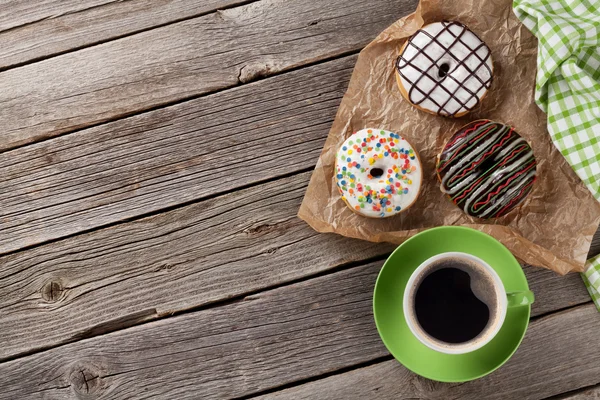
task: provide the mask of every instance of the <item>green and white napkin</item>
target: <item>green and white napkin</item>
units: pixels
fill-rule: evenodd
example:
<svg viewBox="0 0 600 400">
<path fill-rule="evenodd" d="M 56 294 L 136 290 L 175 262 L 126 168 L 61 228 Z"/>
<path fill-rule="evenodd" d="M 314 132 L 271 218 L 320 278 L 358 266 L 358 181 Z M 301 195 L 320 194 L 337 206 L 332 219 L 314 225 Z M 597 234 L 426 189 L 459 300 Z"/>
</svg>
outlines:
<svg viewBox="0 0 600 400">
<path fill-rule="evenodd" d="M 588 260 L 585 271 L 582 275 L 584 282 L 591 297 L 600 312 L 600 290 L 599 292 L 600 284 L 600 255 Z"/>
<path fill-rule="evenodd" d="M 600 201 L 600 0 L 514 0 L 513 4 L 514 12 L 527 28 L 538 38 L 538 51 L 535 99 L 538 106 L 548 115 L 548 130 L 555 145 L 589 189 L 596 199 Z M 596 305 L 600 311 L 600 257 L 596 257 L 588 261 L 585 272 L 581 275 Z"/>
</svg>

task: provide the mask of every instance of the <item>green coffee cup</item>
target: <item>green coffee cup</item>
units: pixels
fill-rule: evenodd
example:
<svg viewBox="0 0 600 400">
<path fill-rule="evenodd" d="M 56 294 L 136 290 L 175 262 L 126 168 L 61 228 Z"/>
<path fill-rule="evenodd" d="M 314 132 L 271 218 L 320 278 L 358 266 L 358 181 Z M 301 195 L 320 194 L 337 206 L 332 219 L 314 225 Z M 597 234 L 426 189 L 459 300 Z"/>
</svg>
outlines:
<svg viewBox="0 0 600 400">
<path fill-rule="evenodd" d="M 501 366 L 516 351 L 527 329 L 533 297 L 521 267 L 512 254 L 499 242 L 487 234 L 466 227 L 439 227 L 422 232 L 407 240 L 392 253 L 382 268 L 376 283 L 374 295 L 374 316 L 379 334 L 391 354 L 407 368 L 418 374 L 431 379 L 446 382 L 464 382 L 484 376 Z M 443 351 L 449 348 L 439 348 L 409 325 L 410 311 L 405 313 L 405 296 L 409 296 L 415 277 L 428 266 L 427 261 L 442 257 L 444 253 L 461 254 L 486 266 L 497 292 L 503 294 L 501 318 L 496 318 L 497 326 L 488 332 L 486 337 L 474 346 L 456 346 L 459 351 Z"/>
</svg>

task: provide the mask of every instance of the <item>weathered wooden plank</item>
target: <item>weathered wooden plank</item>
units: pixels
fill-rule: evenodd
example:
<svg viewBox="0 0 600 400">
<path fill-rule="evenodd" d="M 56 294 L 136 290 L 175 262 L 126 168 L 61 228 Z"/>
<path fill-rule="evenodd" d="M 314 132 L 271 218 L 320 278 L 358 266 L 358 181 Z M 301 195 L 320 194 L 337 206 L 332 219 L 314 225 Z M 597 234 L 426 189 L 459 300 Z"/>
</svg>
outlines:
<svg viewBox="0 0 600 400">
<path fill-rule="evenodd" d="M 114 2 L 114 0 L 39 0 L 35 2 L 28 2 L 16 0 L 0 0 L 0 34 L 4 31 L 35 23 L 46 19 L 55 18 L 63 14 L 67 14 L 83 12 L 88 9 L 107 5 Z"/>
<path fill-rule="evenodd" d="M 524 271 L 530 286 L 535 292 L 536 300 L 532 308 L 532 316 L 538 316 L 552 312 L 563 308 L 570 307 L 588 302 L 591 300 L 587 291 L 579 274 L 574 273 L 562 276 L 548 270 L 539 267 L 525 266 Z"/>
<path fill-rule="evenodd" d="M 0 118 L 3 124 L 0 149 L 6 149 L 104 121 L 123 117 L 139 111 L 236 85 L 291 68 L 360 49 L 392 22 L 414 9 L 416 0 L 376 0 L 367 2 L 360 0 L 334 0 L 316 3 L 303 0 L 262 0 L 252 3 L 169 25 L 0 73 Z"/>
<path fill-rule="evenodd" d="M 373 263 L 250 296 L 228 305 L 174 317 L 67 345 L 0 364 L 0 398 L 27 398 L 41 392 L 53 399 L 77 398 L 81 394 L 114 399 L 167 398 L 189 399 L 193 398 L 216 399 L 244 396 L 386 356 L 387 352 L 377 334 L 372 317 L 371 295 L 380 264 Z M 600 372 L 600 353 L 588 350 L 600 344 L 600 321 L 593 306 L 585 306 L 533 322 L 526 341 L 513 362 L 484 387 L 491 393 L 519 389 L 521 382 L 520 394 L 551 393 L 557 389 L 574 388 L 586 384 Z M 183 279 L 165 278 L 163 286 L 173 283 L 171 294 L 185 290 L 186 282 L 209 282 L 205 269 L 204 274 Z M 396 387 L 402 380 L 428 387 L 433 386 L 401 370 L 391 387 Z M 265 278 L 258 267 L 264 260 L 249 266 L 246 261 L 244 277 L 260 280 Z M 133 297 L 145 293 L 134 289 L 140 284 L 146 286 L 145 279 L 126 284 Z M 98 302 L 88 298 L 85 304 L 91 308 L 82 317 L 92 318 L 98 313 L 93 309 Z M 301 254 L 306 255 L 318 242 L 304 241 Z M 298 258 L 287 255 L 280 263 L 293 261 L 292 270 L 300 264 Z M 344 398 L 336 385 L 337 392 L 307 390 L 315 396 L 320 393 L 336 393 L 335 398 Z M 61 322 L 60 309 L 55 309 L 55 324 L 60 330 Z M 220 286 L 235 285 L 237 278 L 221 280 Z M 65 318 L 65 323 L 78 323 L 79 314 Z M 149 298 L 162 290 L 159 286 L 153 285 Z M 110 296 L 103 296 L 101 303 L 109 308 Z M 271 265 L 271 274 L 279 274 Z M 532 360 L 536 360 L 536 368 L 532 368 Z M 234 263 L 228 269 L 238 269 Z M 570 347 L 565 351 L 567 339 Z M 127 273 L 122 279 L 130 279 Z"/>
<path fill-rule="evenodd" d="M 394 360 L 384 362 L 289 389 L 256 398 L 262 400 L 305 400 L 312 399 L 325 400 L 342 399 L 346 400 L 381 399 L 462 399 L 466 400 L 495 399 L 540 399 L 596 383 L 600 374 L 600 353 L 591 349 L 597 349 L 600 344 L 600 319 L 594 306 L 590 304 L 556 314 L 533 322 L 519 350 L 507 364 L 488 376 L 476 381 L 460 384 L 445 384 L 424 379 L 410 372 Z M 575 399 L 599 398 L 574 396 Z"/>
<path fill-rule="evenodd" d="M 0 154 L 0 222 L 0 253 L 6 252 L 141 215 L 262 180 L 312 167 L 320 151 L 350 76 L 356 57 L 351 56 L 187 102 Z"/>
<path fill-rule="evenodd" d="M 55 0 L 22 1 L 12 0 L 1 0 L 0 5 L 0 40 L 4 44 L 0 49 L 0 69 L 7 68 L 127 35 L 161 25 L 211 12 L 224 7 L 230 7 L 247 2 L 246 0 L 205 0 L 201 1 L 177 0 Z"/>
<path fill-rule="evenodd" d="M 148 320 L 263 289 L 332 269 L 344 264 L 387 255 L 394 246 L 348 239 L 335 235 L 318 235 L 295 216 L 309 179 L 308 172 L 211 199 L 151 217 L 63 240 L 0 258 L 0 343 L 0 358 L 6 358 L 52 346 L 93 336 Z M 525 271 L 537 297 L 533 312 L 537 315 L 588 301 L 589 297 L 579 276 L 575 274 L 563 277 L 538 268 L 526 267 Z"/>
<path fill-rule="evenodd" d="M 596 386 L 589 389 L 576 393 L 563 396 L 560 397 L 561 400 L 600 400 L 600 386 Z"/>
</svg>

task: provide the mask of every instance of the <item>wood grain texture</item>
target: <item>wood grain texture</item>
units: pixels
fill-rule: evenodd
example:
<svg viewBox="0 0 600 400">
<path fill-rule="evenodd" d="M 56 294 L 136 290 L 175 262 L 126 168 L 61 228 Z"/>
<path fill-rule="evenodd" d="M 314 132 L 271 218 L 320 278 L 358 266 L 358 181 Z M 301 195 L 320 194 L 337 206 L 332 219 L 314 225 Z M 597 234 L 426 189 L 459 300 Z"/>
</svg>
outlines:
<svg viewBox="0 0 600 400">
<path fill-rule="evenodd" d="M 395 246 L 354 240 L 335 235 L 319 235 L 295 217 L 308 183 L 309 174 L 305 173 L 209 200 L 156 216 L 75 237 L 0 258 L 0 343 L 0 358 L 5 358 L 33 350 L 93 336 L 148 320 L 241 295 L 325 271 L 347 263 L 385 255 Z"/>
<path fill-rule="evenodd" d="M 309 168 L 315 161 L 356 59 L 349 57 L 1 154 L 0 159 L 0 222 L 0 253 L 71 235 L 205 197 L 209 200 L 151 217 L 59 241 L 0 258 L 0 359 L 64 345 L 0 365 L 0 398 L 88 399 L 103 398 L 125 399 L 150 398 L 204 399 L 246 396 L 376 359 L 387 354 L 376 334 L 370 313 L 372 287 L 381 261 L 253 295 L 217 308 L 164 317 L 304 278 L 362 260 L 386 256 L 392 246 L 315 233 L 295 217 L 310 174 L 302 173 L 223 196 L 219 193 Z M 404 12 L 405 2 L 323 2 L 316 7 L 301 1 L 260 0 L 252 4 L 160 28 L 0 74 L 0 99 L 8 110 L 0 110 L 8 134 L 0 140 L 1 150 L 238 84 L 357 49 Z M 597 383 L 598 361 L 594 354 L 581 355 L 584 343 L 597 349 L 598 321 L 585 306 L 535 321 L 529 333 L 525 359 L 492 375 L 489 387 L 440 388 L 389 362 L 319 381 L 315 384 L 378 367 L 372 376 L 355 375 L 348 389 L 368 378 L 355 398 L 448 397 L 475 398 L 473 393 L 488 393 L 493 398 L 537 398 Z M 232 1 L 143 0 L 43 0 L 37 3 L 0 0 L 23 20 L 0 13 L 0 35 L 7 43 L 0 51 L 0 68 L 83 47 L 241 2 Z M 547 270 L 524 268 L 537 298 L 532 314 L 538 315 L 590 301 L 578 274 L 560 278 Z M 276 394 L 285 398 L 354 398 L 333 386 L 321 393 L 309 391 L 313 383 Z M 405 382 L 413 389 L 408 395 L 373 386 L 387 375 L 392 383 Z M 526 377 L 532 359 L 541 361 L 543 366 Z M 579 341 L 566 352 L 564 339 Z M 577 331 L 581 318 L 593 321 Z"/>
<path fill-rule="evenodd" d="M 41 0 L 32 1 L 12 0 L 1 0 L 0 5 L 0 39 L 4 45 L 0 48 L 0 69 L 22 64 L 127 35 L 161 25 L 211 12 L 224 7 L 230 7 L 246 2 L 242 0 L 204 0 L 200 1 L 178 0 Z"/>
<path fill-rule="evenodd" d="M 377 335 L 372 316 L 372 291 L 381 263 L 377 262 L 246 297 L 231 304 L 166 319 L 70 344 L 0 364 L 0 398 L 28 398 L 43 392 L 47 399 L 68 399 L 90 394 L 94 398 L 127 399 L 158 398 L 197 399 L 221 399 L 248 395 L 386 356 L 387 352 Z M 594 333 L 600 328 L 600 320 L 594 307 L 584 306 L 534 322 L 523 346 L 514 362 L 503 370 L 512 372 L 487 388 L 490 393 L 519 387 L 529 380 L 534 384 L 518 393 L 525 395 L 539 392 L 550 393 L 559 387 L 563 390 L 586 384 L 600 372 L 600 353 L 588 350 L 600 344 L 600 337 Z M 436 387 L 402 370 L 390 387 L 398 387 L 398 382 L 414 382 L 400 387 Z M 307 389 L 314 399 L 325 393 L 332 398 L 347 399 L 337 387 L 331 391 Z M 147 284 L 130 281 L 126 289 L 139 297 L 145 292 L 138 286 Z M 165 279 L 178 284 L 170 290 L 172 295 L 185 289 L 185 280 Z M 251 265 L 244 275 L 259 280 L 263 277 Z M 196 284 L 209 282 L 205 274 L 186 279 Z M 302 255 L 316 244 L 305 241 Z M 576 343 L 566 352 L 564 346 L 567 339 Z M 539 360 L 539 368 L 531 368 L 531 359 Z M 99 312 L 89 308 L 85 315 L 92 317 Z M 235 285 L 235 279 L 228 279 L 220 285 Z M 94 303 L 89 298 L 86 304 L 93 307 Z M 381 381 L 367 379 L 369 384 Z M 227 269 L 237 268 L 233 263 Z M 55 322 L 63 319 L 56 315 Z M 300 398 L 294 393 L 290 398 Z"/>
<path fill-rule="evenodd" d="M 240 301 L 221 307 L 174 317 L 102 336 L 92 340 L 82 341 L 12 361 L 0 364 L 0 399 L 30 398 L 41 393 L 50 399 L 69 399 L 84 395 L 106 399 L 140 399 L 144 398 L 183 399 L 222 399 L 242 396 L 367 360 L 374 356 L 386 355 L 386 351 L 377 334 L 371 315 L 371 292 L 380 264 L 368 265 L 247 297 Z"/>
<path fill-rule="evenodd" d="M 348 82 L 356 57 L 351 56 L 187 102 L 0 154 L 0 222 L 0 254 L 152 212 L 249 184 L 312 167 L 320 152 Z"/>
<path fill-rule="evenodd" d="M 511 360 L 497 371 L 479 380 L 458 384 L 445 384 L 424 379 L 410 372 L 394 360 L 388 361 L 257 398 L 255 400 L 331 400 L 338 399 L 351 400 L 376 399 L 380 400 L 393 399 L 455 399 L 468 400 L 541 399 L 595 383 L 600 375 L 600 353 L 594 350 L 600 346 L 600 318 L 594 306 L 590 304 L 533 321 L 522 344 Z"/>
<path fill-rule="evenodd" d="M 579 274 L 574 273 L 562 276 L 548 270 L 538 267 L 524 266 L 524 271 L 530 287 L 535 293 L 536 298 L 532 308 L 532 316 L 534 317 L 550 313 L 564 308 L 582 304 L 591 300 L 583 282 Z"/>
<path fill-rule="evenodd" d="M 319 235 L 295 216 L 304 194 L 310 174 L 304 173 L 218 197 L 155 216 L 70 238 L 0 258 L 0 343 L 0 358 L 4 359 L 29 352 L 94 336 L 174 313 L 220 301 L 330 270 L 344 264 L 387 255 L 395 246 L 354 240 L 335 235 Z M 537 315 L 589 301 L 589 296 L 579 276 L 574 274 L 563 277 L 539 268 L 525 267 L 526 275 L 537 298 L 532 314 Z"/>
<path fill-rule="evenodd" d="M 563 400 L 600 400 L 600 386 L 596 386 L 579 392 L 558 397 L 556 400 L 560 399 Z"/>
<path fill-rule="evenodd" d="M 43 20 L 57 17 L 64 14 L 78 13 L 90 9 L 107 5 L 114 2 L 114 0 L 39 0 L 35 2 L 31 2 L 19 0 L 0 0 L 0 34 L 5 31 L 36 23 Z"/>
<path fill-rule="evenodd" d="M 391 23 L 414 9 L 417 1 L 376 0 L 367 2 L 360 0 L 337 0 L 315 3 L 302 0 L 261 0 L 256 2 L 169 25 L 0 73 L 0 118 L 3 123 L 3 134 L 0 140 L 0 149 L 6 149 L 151 108 L 232 86 L 320 60 L 359 50 Z"/>
</svg>

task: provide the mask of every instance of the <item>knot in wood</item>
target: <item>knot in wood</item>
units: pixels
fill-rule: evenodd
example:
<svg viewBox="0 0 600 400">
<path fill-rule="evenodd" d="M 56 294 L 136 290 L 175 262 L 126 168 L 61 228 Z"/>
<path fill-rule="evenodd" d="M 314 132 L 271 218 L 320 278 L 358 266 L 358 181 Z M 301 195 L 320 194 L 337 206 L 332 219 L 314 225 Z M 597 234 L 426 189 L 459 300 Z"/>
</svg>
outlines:
<svg viewBox="0 0 600 400">
<path fill-rule="evenodd" d="M 41 295 L 44 300 L 49 303 L 53 303 L 57 302 L 61 299 L 64 292 L 63 286 L 59 280 L 53 279 L 45 284 L 42 288 Z"/>
<path fill-rule="evenodd" d="M 72 371 L 69 378 L 70 384 L 77 394 L 87 396 L 84 398 L 89 398 L 89 395 L 101 393 L 101 381 L 99 369 L 90 364 L 83 364 L 79 363 L 73 366 Z"/>
</svg>

